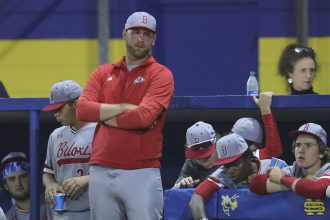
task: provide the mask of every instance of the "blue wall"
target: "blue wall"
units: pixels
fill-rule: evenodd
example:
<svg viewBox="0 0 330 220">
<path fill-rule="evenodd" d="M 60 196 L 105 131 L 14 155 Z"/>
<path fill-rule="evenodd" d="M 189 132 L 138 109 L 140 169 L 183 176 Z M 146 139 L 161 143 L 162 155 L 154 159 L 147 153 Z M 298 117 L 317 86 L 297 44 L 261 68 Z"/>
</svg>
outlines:
<svg viewBox="0 0 330 220">
<path fill-rule="evenodd" d="M 190 95 L 245 94 L 246 82 L 250 70 L 258 70 L 258 38 L 272 36 L 295 36 L 295 0 L 152 0 L 110 0 L 110 6 L 111 38 L 119 38 L 127 16 L 134 11 L 145 10 L 156 16 L 158 24 L 158 36 L 154 54 L 159 61 L 172 69 L 175 79 L 175 95 Z M 50 1 L 38 0 L 33 1 L 25 0 L 1 0 L 0 5 L 0 39 L 84 39 L 97 38 L 97 24 L 96 1 L 84 0 L 54 0 Z M 318 0 L 309 1 L 310 31 L 311 36 L 330 36 L 330 1 Z"/>
</svg>

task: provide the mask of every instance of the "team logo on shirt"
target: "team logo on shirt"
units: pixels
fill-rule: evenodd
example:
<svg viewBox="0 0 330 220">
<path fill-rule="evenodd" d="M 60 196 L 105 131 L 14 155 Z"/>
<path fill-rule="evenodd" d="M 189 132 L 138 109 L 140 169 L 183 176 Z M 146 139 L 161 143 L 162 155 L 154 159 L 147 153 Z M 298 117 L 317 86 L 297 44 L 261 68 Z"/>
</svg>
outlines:
<svg viewBox="0 0 330 220">
<path fill-rule="evenodd" d="M 145 80 L 142 76 L 138 76 L 134 81 L 133 83 L 136 84 L 137 83 L 141 83 L 145 81 Z"/>
</svg>

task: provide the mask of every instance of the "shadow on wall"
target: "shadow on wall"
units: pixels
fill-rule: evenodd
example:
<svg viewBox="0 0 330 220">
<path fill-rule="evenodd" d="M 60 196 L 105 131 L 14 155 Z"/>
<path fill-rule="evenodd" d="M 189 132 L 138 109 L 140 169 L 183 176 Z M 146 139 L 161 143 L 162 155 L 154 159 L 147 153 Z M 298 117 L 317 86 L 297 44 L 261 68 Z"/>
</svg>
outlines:
<svg viewBox="0 0 330 220">
<path fill-rule="evenodd" d="M 1 80 L 0 83 L 0 98 L 9 98 L 8 92 L 7 92 L 5 87 L 3 83 L 2 82 Z"/>
</svg>

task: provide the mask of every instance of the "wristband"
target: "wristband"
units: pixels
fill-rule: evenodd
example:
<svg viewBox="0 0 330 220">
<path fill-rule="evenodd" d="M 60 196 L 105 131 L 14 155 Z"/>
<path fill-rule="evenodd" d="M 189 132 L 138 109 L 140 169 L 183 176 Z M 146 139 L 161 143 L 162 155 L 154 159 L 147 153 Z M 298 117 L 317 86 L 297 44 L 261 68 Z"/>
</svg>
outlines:
<svg viewBox="0 0 330 220">
<path fill-rule="evenodd" d="M 280 180 L 281 184 L 287 187 L 288 189 L 292 190 L 292 186 L 294 182 L 296 179 L 295 177 L 284 175 L 286 176 L 283 176 Z"/>
</svg>

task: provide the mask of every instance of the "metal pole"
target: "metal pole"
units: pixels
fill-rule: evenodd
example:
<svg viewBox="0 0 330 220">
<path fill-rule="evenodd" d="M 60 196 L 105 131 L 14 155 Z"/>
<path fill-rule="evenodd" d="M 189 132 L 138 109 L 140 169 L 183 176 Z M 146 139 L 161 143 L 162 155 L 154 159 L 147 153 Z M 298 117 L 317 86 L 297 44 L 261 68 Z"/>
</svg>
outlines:
<svg viewBox="0 0 330 220">
<path fill-rule="evenodd" d="M 297 43 L 304 46 L 308 46 L 308 0 L 296 0 L 296 31 Z"/>
<path fill-rule="evenodd" d="M 40 124 L 39 111 L 30 111 L 30 211 L 31 209 L 30 215 L 30 219 L 37 220 L 41 219 L 40 218 L 40 183 L 41 181 L 39 165 L 40 158 L 39 141 L 39 136 Z"/>
<path fill-rule="evenodd" d="M 99 58 L 99 64 L 109 63 L 108 53 L 108 49 L 109 29 L 109 4 L 108 0 L 99 0 L 97 1 L 98 19 L 98 38 Z"/>
</svg>

